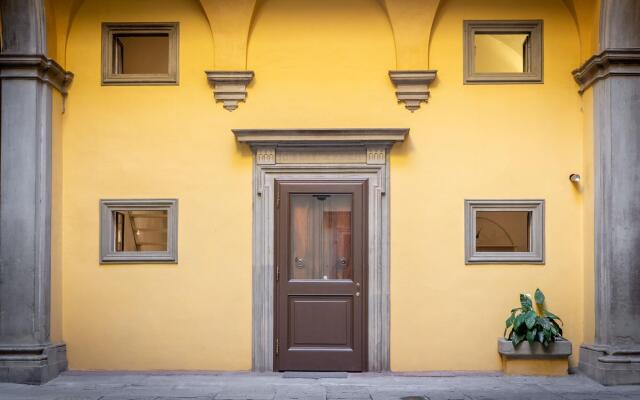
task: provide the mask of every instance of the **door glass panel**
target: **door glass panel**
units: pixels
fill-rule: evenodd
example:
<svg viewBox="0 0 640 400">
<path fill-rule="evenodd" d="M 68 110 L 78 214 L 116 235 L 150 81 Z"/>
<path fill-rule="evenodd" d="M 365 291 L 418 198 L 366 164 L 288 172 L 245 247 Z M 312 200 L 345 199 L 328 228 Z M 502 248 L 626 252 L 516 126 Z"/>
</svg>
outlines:
<svg viewBox="0 0 640 400">
<path fill-rule="evenodd" d="M 289 279 L 309 279 L 318 280 L 353 279 L 352 250 L 352 194 L 292 194 L 290 200 L 291 207 L 290 216 L 290 228 L 291 236 L 289 264 Z"/>
<path fill-rule="evenodd" d="M 478 211 L 476 214 L 476 251 L 481 252 L 530 252 L 531 211 Z"/>
</svg>

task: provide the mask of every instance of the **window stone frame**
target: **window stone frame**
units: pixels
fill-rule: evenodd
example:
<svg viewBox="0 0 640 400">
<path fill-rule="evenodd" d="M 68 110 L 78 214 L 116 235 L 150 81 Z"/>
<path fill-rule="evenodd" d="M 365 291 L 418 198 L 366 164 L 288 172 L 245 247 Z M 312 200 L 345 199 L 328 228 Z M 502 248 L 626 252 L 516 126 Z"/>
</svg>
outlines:
<svg viewBox="0 0 640 400">
<path fill-rule="evenodd" d="M 465 200 L 465 264 L 545 264 L 545 200 Z M 530 252 L 476 252 L 476 215 L 477 211 L 528 211 L 532 213 L 531 221 Z"/>
<path fill-rule="evenodd" d="M 543 75 L 544 65 L 543 20 L 464 20 L 463 25 L 463 51 L 464 59 L 463 72 L 464 84 L 493 84 L 544 83 Z M 530 67 L 530 71 L 521 73 L 480 73 L 475 71 L 475 45 L 474 36 L 479 33 L 514 34 L 529 34 L 530 40 L 527 57 Z"/>
<path fill-rule="evenodd" d="M 100 264 L 150 263 L 178 263 L 178 199 L 101 199 L 100 204 Z M 112 214 L 115 211 L 136 211 L 138 210 L 150 210 L 167 211 L 167 251 L 116 252 L 113 238 L 114 222 Z"/>
<path fill-rule="evenodd" d="M 102 86 L 123 85 L 179 85 L 179 22 L 126 23 L 102 22 L 102 41 L 101 82 Z M 169 40 L 169 49 L 168 74 L 116 74 L 113 70 L 113 50 L 114 36 L 124 34 L 140 35 L 149 34 L 168 34 Z"/>
</svg>

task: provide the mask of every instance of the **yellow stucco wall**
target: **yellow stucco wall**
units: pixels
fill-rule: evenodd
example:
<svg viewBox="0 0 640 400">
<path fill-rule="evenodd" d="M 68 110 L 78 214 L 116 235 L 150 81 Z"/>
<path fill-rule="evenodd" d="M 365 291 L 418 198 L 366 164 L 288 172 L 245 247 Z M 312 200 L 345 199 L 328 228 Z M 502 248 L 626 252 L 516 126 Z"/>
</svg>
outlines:
<svg viewBox="0 0 640 400">
<path fill-rule="evenodd" d="M 583 337 L 583 199 L 568 180 L 568 174 L 583 170 L 583 120 L 581 101 L 569 72 L 580 64 L 580 48 L 575 22 L 560 0 L 487 1 L 449 0 L 441 3 L 432 31 L 429 64 L 439 71 L 430 102 L 413 115 L 397 103 L 387 71 L 397 68 L 393 32 L 381 3 L 375 0 L 269 0 L 258 2 L 249 39 L 246 67 L 257 72 L 246 102 L 231 114 L 215 103 L 203 71 L 215 67 L 210 25 L 196 0 L 86 0 L 77 12 L 66 45 L 66 68 L 76 73 L 63 118 L 62 207 L 62 332 L 72 369 L 174 369 L 241 370 L 251 367 L 251 152 L 234 142 L 231 128 L 410 127 L 409 141 L 394 148 L 391 157 L 391 357 L 393 370 L 498 370 L 501 364 L 495 347 L 509 309 L 517 305 L 518 293 L 542 288 L 548 296 L 550 309 L 564 318 L 567 337 L 578 345 Z M 547 265 L 465 266 L 463 254 L 463 200 L 467 198 L 545 198 Z M 545 19 L 545 85 L 462 85 L 462 19 L 527 19 Z M 102 198 L 179 198 L 179 265 L 98 265 L 98 201 Z M 100 24 L 104 21 L 180 21 L 180 86 L 104 87 L 100 85 Z"/>
<path fill-rule="evenodd" d="M 473 1 L 449 1 L 442 5 L 433 29 L 430 59 L 430 67 L 438 70 L 438 84 L 432 90 L 433 98 L 424 111 L 412 117 L 412 133 L 409 142 L 397 148 L 392 157 L 392 368 L 397 370 L 448 369 L 499 369 L 495 340 L 502 333 L 507 310 L 516 306 L 518 291 L 533 292 L 538 286 L 547 294 L 549 308 L 563 317 L 568 338 L 579 344 L 581 331 L 578 318 L 582 251 L 581 234 L 581 199 L 568 180 L 569 174 L 582 168 L 580 99 L 569 72 L 580 62 L 576 28 L 560 2 L 494 2 L 479 4 Z M 464 222 L 463 203 L 464 198 L 544 198 L 546 202 L 546 266 L 465 266 L 463 243 Z M 508 19 L 544 19 L 545 85 L 462 85 L 462 19 Z"/>
</svg>

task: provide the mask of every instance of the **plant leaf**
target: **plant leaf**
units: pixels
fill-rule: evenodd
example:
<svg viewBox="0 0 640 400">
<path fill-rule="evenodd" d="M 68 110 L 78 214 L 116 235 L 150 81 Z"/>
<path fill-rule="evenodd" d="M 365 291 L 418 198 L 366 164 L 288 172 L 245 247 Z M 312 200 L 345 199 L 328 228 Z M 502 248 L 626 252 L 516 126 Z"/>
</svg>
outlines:
<svg viewBox="0 0 640 400">
<path fill-rule="evenodd" d="M 513 336 L 512 340 L 514 347 L 517 347 L 524 339 L 524 335 L 521 335 L 517 333 L 514 333 Z"/>
<path fill-rule="evenodd" d="M 547 317 L 548 317 L 553 320 L 556 319 L 560 321 L 563 325 L 563 321 L 557 316 L 550 312 L 546 310 L 543 310 L 543 315 Z"/>
<path fill-rule="evenodd" d="M 529 344 L 533 344 L 533 343 L 535 339 L 535 330 L 531 331 L 532 330 L 528 331 L 527 330 L 526 336 L 527 342 L 528 340 Z"/>
<path fill-rule="evenodd" d="M 532 303 L 530 298 L 524 294 L 520 294 L 520 300 L 523 310 L 530 310 L 532 307 Z"/>
<path fill-rule="evenodd" d="M 505 322 L 507 328 L 513 325 L 513 324 L 515 320 L 515 314 L 513 311 L 510 316 L 509 316 Z"/>
<path fill-rule="evenodd" d="M 519 314 L 515 319 L 513 326 L 513 329 L 517 331 L 519 331 L 521 327 L 525 322 L 525 315 L 527 314 Z"/>
<path fill-rule="evenodd" d="M 562 328 L 560 326 L 555 320 L 551 319 L 549 320 L 556 331 L 556 336 L 561 336 L 563 332 Z"/>
<path fill-rule="evenodd" d="M 507 336 L 507 332 L 513 325 L 515 321 L 515 312 L 512 312 L 505 322 L 506 327 L 505 328 L 503 335 L 505 338 L 509 338 Z"/>
<path fill-rule="evenodd" d="M 525 315 L 525 322 L 528 329 L 532 329 L 536 323 L 536 313 L 533 311 L 528 311 Z"/>
<path fill-rule="evenodd" d="M 542 291 L 538 288 L 539 289 L 536 289 L 534 297 L 537 305 L 541 306 L 544 304 L 545 298 L 545 297 Z"/>
</svg>

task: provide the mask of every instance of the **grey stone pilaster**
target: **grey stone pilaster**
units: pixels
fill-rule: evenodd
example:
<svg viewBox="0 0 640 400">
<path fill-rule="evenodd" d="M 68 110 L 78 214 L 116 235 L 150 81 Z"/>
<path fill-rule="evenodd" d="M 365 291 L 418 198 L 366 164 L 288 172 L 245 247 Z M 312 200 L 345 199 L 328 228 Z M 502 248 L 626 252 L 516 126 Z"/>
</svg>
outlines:
<svg viewBox="0 0 640 400">
<path fill-rule="evenodd" d="M 594 90 L 595 241 L 596 343 L 581 345 L 580 368 L 588 375 L 606 385 L 627 384 L 640 384 L 640 10 L 640 2 L 633 0 L 603 0 L 601 7 L 600 36 L 601 52 L 590 59 L 575 75 L 583 90 Z"/>
<path fill-rule="evenodd" d="M 58 64 L 46 57 L 46 31 L 43 0 L 1 0 L 0 5 L 3 33 L 3 46 L 0 55 L 0 275 L 0 381 L 33 384 L 45 383 L 67 367 L 65 345 L 50 342 L 51 242 L 51 184 L 52 90 L 59 90 L 64 94 L 72 75 L 63 70 Z"/>
</svg>

